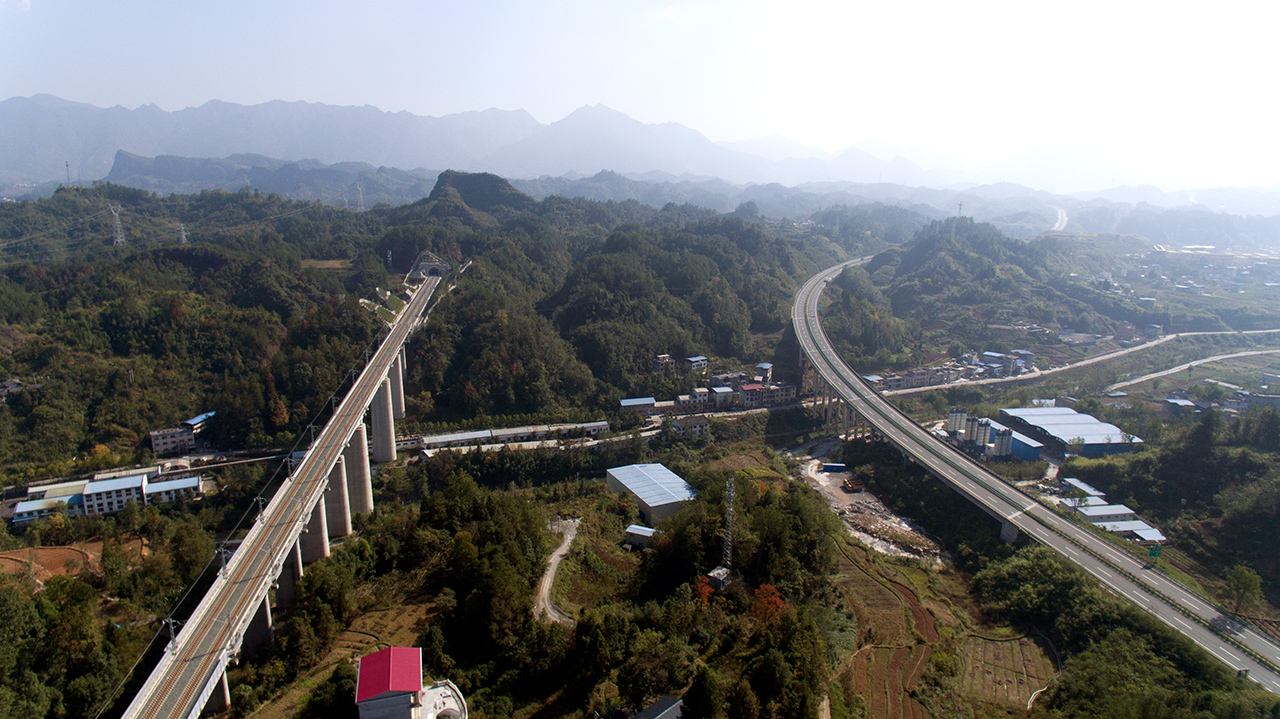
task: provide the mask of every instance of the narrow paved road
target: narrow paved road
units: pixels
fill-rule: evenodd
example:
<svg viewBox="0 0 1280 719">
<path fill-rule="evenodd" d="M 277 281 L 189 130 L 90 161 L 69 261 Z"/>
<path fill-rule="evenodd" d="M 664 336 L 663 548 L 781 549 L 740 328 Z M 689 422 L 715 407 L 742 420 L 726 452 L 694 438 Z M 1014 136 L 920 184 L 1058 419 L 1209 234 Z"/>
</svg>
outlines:
<svg viewBox="0 0 1280 719">
<path fill-rule="evenodd" d="M 1195 366 L 1234 358 L 1266 354 L 1280 354 L 1280 349 L 1248 351 L 1214 356 L 1186 363 L 1169 369 L 1113 384 L 1107 387 L 1105 391 L 1111 391 L 1130 386 L 1183 371 Z"/>
<path fill-rule="evenodd" d="M 562 559 L 566 556 L 576 535 L 581 519 L 577 518 L 558 522 L 552 529 L 563 533 L 563 538 L 561 543 L 549 558 L 547 568 L 540 580 L 535 601 L 534 615 L 569 626 L 574 626 L 574 620 L 558 608 L 552 599 L 551 594 L 555 576 Z"/>
</svg>

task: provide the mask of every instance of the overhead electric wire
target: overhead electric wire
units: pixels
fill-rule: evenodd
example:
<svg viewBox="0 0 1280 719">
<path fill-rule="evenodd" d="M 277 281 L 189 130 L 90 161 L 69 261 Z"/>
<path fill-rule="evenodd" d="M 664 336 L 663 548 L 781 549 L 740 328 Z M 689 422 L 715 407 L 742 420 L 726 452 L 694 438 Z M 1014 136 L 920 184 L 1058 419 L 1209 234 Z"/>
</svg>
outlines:
<svg viewBox="0 0 1280 719">
<path fill-rule="evenodd" d="M 78 249 L 87 245 L 92 241 L 85 241 L 73 248 L 71 244 L 74 240 L 68 236 L 64 241 L 23 248 L 7 249 L 13 246 L 74 227 L 110 213 L 110 209 L 55 228 L 11 240 L 0 242 L 0 266 L 15 264 L 14 259 L 20 260 L 60 250 Z M 204 220 L 195 226 L 195 232 L 226 233 L 261 225 L 324 207 L 324 203 L 351 193 L 355 188 L 355 184 L 344 189 L 316 200 L 307 201 L 305 206 L 272 216 L 227 227 L 201 229 Z M 157 220 L 176 223 L 178 221 L 167 217 L 156 217 Z M 111 246 L 105 242 L 102 246 Z M 162 240 L 152 240 L 158 242 L 165 242 Z"/>
<path fill-rule="evenodd" d="M 64 231 L 102 216 L 110 213 L 110 209 L 98 213 L 81 219 L 71 223 L 62 225 L 45 231 L 10 240 L 4 241 L 0 244 L 0 249 L 8 247 L 12 245 L 36 239 L 60 231 Z"/>
</svg>

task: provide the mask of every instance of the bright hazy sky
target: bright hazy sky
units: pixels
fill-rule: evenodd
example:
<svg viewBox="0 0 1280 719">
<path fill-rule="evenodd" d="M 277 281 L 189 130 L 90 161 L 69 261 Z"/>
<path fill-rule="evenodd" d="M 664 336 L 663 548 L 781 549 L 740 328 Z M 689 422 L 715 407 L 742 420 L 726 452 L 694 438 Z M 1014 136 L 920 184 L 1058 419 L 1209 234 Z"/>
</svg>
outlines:
<svg viewBox="0 0 1280 719">
<path fill-rule="evenodd" d="M 434 115 L 489 108 L 525 109 L 542 122 L 554 122 L 582 105 L 601 103 L 648 123 L 678 121 L 716 140 L 740 140 L 776 134 L 833 151 L 871 140 L 910 149 L 917 163 L 982 168 L 1026 152 L 1104 164 L 1115 182 L 1146 182 L 1169 188 L 1280 183 L 1280 143 L 1276 131 L 1279 4 L 1264 2 L 1010 2 L 899 0 L 820 2 L 573 0 L 534 2 L 347 1 L 0 0 L 0 98 L 45 93 L 100 106 L 154 104 L 170 111 L 216 99 L 249 104 L 275 99 L 314 101 Z"/>
</svg>

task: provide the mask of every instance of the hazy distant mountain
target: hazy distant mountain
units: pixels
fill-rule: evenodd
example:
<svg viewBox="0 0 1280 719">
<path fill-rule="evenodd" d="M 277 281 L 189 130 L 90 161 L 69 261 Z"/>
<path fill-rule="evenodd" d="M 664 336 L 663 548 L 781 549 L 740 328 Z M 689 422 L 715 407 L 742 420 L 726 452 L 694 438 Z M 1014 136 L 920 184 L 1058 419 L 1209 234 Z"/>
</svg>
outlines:
<svg viewBox="0 0 1280 719">
<path fill-rule="evenodd" d="M 714 143 L 700 133 L 676 123 L 644 124 L 602 105 L 587 106 L 552 124 L 542 125 L 524 111 L 489 110 L 434 117 L 314 103 L 275 101 L 249 106 L 217 101 L 171 113 L 154 106 L 99 108 L 46 95 L 0 101 L 0 194 L 11 197 L 48 193 L 65 180 L 69 161 L 73 181 L 103 179 L 165 192 L 236 186 L 242 176 L 258 187 L 299 198 L 322 199 L 360 183 L 366 190 L 366 204 L 409 202 L 425 193 L 419 185 L 445 169 L 493 173 L 508 178 L 541 178 L 535 190 L 613 199 L 633 198 L 652 204 L 688 202 L 723 211 L 752 198 L 767 215 L 801 217 L 830 204 L 872 201 L 925 205 L 950 215 L 964 202 L 966 215 L 994 222 L 1015 235 L 1033 234 L 1055 226 L 1060 208 L 1068 213 L 1067 231 L 1116 231 L 1118 219 L 1144 203 L 1162 208 L 1187 207 L 1246 215 L 1280 213 L 1279 188 L 1223 189 L 1168 193 L 1146 186 L 1064 196 L 1031 189 L 1027 185 L 1054 190 L 1111 185 L 1098 180 L 1113 171 L 1082 148 L 1062 146 L 1025 153 L 969 177 L 982 185 L 957 184 L 952 173 L 912 161 L 927 162 L 931 152 L 918 148 L 902 151 L 882 143 L 864 143 L 832 156 L 778 136 L 733 143 Z M 625 179 L 645 184 L 624 186 Z"/>
<path fill-rule="evenodd" d="M 717 146 L 700 133 L 675 123 L 653 125 L 641 123 L 624 114 L 601 105 L 580 108 L 561 120 L 536 130 L 525 137 L 499 149 L 482 162 L 483 169 L 508 177 L 533 177 L 571 173 L 595 173 L 605 169 L 622 173 L 661 170 L 678 175 L 713 176 L 736 182 L 761 181 L 768 176 L 772 163 L 767 159 Z"/>
<path fill-rule="evenodd" d="M 501 147 L 523 138 L 540 126 L 526 111 L 487 110 L 437 117 L 385 112 L 373 107 L 344 107 L 314 103 L 274 101 L 252 106 L 215 101 L 175 112 L 166 112 L 150 104 L 131 111 L 121 107 L 102 109 L 41 94 L 30 98 L 17 97 L 0 102 L 0 182 L 29 183 L 65 179 L 65 162 L 70 161 L 72 179 L 95 180 L 108 174 L 118 149 L 143 156 L 223 157 L 240 154 L 255 154 L 287 160 L 315 159 L 325 163 L 356 161 L 401 168 L 470 166 Z"/>
<path fill-rule="evenodd" d="M 721 141 L 716 144 L 731 150 L 755 155 L 776 161 L 791 159 L 812 159 L 829 160 L 833 158 L 835 154 L 816 147 L 808 146 L 775 134 L 764 138 L 739 141 Z"/>
<path fill-rule="evenodd" d="M 354 209 L 382 204 L 398 205 L 416 201 L 429 194 L 439 173 L 425 170 L 407 171 L 355 162 L 326 165 L 315 160 L 292 162 L 256 155 L 233 155 L 226 158 L 187 158 L 174 156 L 144 157 L 119 150 L 106 181 L 163 194 L 175 193 L 188 194 L 213 189 L 232 191 L 247 186 L 301 200 L 317 200 Z"/>
</svg>

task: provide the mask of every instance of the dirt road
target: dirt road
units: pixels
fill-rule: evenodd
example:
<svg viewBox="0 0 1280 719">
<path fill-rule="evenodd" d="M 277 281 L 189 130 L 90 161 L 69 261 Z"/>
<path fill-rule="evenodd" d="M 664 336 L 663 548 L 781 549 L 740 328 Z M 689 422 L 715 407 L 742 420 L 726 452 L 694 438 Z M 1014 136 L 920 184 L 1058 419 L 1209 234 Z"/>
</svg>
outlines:
<svg viewBox="0 0 1280 719">
<path fill-rule="evenodd" d="M 556 522 L 551 526 L 552 530 L 563 534 L 562 542 L 549 558 L 547 568 L 540 580 L 535 601 L 534 612 L 538 617 L 570 626 L 574 624 L 574 620 L 557 608 L 550 597 L 555 575 L 561 561 L 567 554 L 575 537 L 581 518 Z"/>
</svg>

